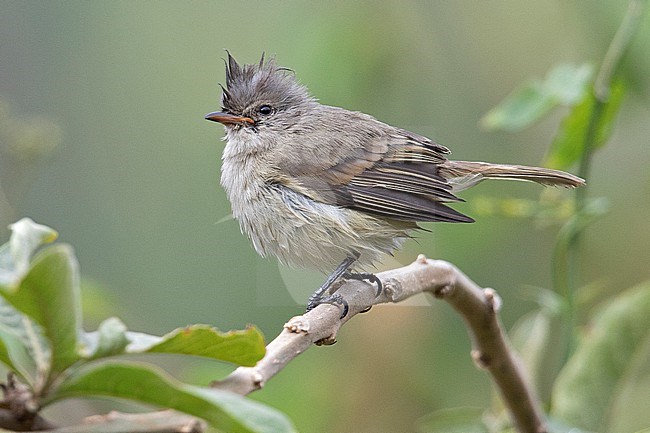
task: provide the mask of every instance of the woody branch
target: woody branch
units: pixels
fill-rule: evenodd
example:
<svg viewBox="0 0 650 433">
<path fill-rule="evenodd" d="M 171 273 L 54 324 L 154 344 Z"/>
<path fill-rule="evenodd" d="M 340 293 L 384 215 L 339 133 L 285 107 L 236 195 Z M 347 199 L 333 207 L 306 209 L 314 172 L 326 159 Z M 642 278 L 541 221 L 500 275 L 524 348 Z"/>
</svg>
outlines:
<svg viewBox="0 0 650 433">
<path fill-rule="evenodd" d="M 544 433 L 546 429 L 539 403 L 517 356 L 510 346 L 497 314 L 500 306 L 500 299 L 494 290 L 481 288 L 453 265 L 444 261 L 428 259 L 421 254 L 415 262 L 407 266 L 377 274 L 385 289 L 377 298 L 364 282 L 348 281 L 337 290 L 349 303 L 349 312 L 344 318 L 340 318 L 341 311 L 338 306 L 322 304 L 303 315 L 294 317 L 286 323 L 282 332 L 268 345 L 266 356 L 253 367 L 240 367 L 224 379 L 213 383 L 213 387 L 245 395 L 259 389 L 293 359 L 315 344 L 332 344 L 341 326 L 357 314 L 366 311 L 371 306 L 384 303 L 397 303 L 417 294 L 427 292 L 440 299 L 447 301 L 465 320 L 472 340 L 472 357 L 478 366 L 488 371 L 497 387 L 518 431 L 524 433 Z"/>
</svg>

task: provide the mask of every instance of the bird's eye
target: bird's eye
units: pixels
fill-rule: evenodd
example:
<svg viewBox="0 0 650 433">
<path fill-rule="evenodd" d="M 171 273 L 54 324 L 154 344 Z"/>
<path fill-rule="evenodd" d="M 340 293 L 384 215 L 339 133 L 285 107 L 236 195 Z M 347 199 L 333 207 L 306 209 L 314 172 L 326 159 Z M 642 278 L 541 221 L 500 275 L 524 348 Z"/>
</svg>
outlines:
<svg viewBox="0 0 650 433">
<path fill-rule="evenodd" d="M 262 105 L 258 108 L 258 112 L 263 115 L 269 115 L 273 112 L 273 108 L 269 105 L 268 105 L 264 104 L 266 105 Z"/>
</svg>

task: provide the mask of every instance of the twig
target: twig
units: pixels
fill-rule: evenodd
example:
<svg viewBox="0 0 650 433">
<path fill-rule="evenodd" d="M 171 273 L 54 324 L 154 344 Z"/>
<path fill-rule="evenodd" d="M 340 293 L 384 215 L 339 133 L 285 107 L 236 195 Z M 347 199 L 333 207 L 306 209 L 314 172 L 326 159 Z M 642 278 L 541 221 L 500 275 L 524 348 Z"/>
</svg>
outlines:
<svg viewBox="0 0 650 433">
<path fill-rule="evenodd" d="M 472 338 L 472 357 L 479 366 L 487 370 L 494 380 L 519 432 L 542 433 L 546 430 L 539 404 L 520 362 L 508 343 L 497 314 L 501 302 L 493 289 L 482 289 L 453 265 L 445 261 L 429 260 L 421 254 L 412 265 L 376 274 L 385 289 L 379 297 L 364 283 L 356 281 L 348 281 L 337 291 L 349 302 L 349 312 L 345 318 L 340 319 L 341 310 L 337 306 L 322 304 L 304 315 L 291 318 L 278 337 L 268 344 L 266 356 L 253 367 L 239 367 L 225 379 L 212 383 L 213 387 L 245 395 L 261 388 L 293 359 L 305 351 L 313 344 L 332 344 L 341 326 L 357 314 L 377 304 L 399 302 L 422 292 L 427 292 L 448 302 L 465 320 Z"/>
<path fill-rule="evenodd" d="M 207 424 L 203 421 L 191 416 L 171 410 L 164 410 L 155 412 L 141 413 L 124 413 L 113 411 L 104 415 L 95 415 L 85 418 L 81 424 L 52 430 L 40 430 L 32 433 L 149 433 L 153 432 L 160 433 L 201 433 L 207 430 Z"/>
</svg>

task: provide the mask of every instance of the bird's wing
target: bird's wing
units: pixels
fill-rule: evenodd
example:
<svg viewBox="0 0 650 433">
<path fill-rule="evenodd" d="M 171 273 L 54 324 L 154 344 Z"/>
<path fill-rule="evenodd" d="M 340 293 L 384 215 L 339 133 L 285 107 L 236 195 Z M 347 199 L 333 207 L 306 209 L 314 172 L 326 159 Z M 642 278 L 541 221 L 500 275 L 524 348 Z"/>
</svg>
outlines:
<svg viewBox="0 0 650 433">
<path fill-rule="evenodd" d="M 446 161 L 445 155 L 449 153 L 448 149 L 414 133 L 388 126 L 369 117 L 364 116 L 358 119 L 374 127 L 357 128 L 353 131 L 337 131 L 321 139 L 337 140 L 336 146 L 327 146 L 330 153 L 327 159 L 315 154 L 310 157 L 293 158 L 296 162 L 283 164 L 290 177 L 288 185 L 317 201 L 340 206 L 395 220 L 415 222 L 435 221 L 454 222 L 474 222 L 471 218 L 445 205 L 444 203 L 462 201 L 451 192 L 452 187 L 439 173 L 439 165 Z M 309 148 L 312 153 L 321 150 Z"/>
</svg>

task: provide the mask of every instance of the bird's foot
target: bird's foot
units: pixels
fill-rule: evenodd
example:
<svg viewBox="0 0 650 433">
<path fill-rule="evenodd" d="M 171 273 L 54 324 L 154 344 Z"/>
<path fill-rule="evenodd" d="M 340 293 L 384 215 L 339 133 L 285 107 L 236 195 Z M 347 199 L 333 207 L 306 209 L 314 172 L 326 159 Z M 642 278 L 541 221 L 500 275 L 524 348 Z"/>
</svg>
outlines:
<svg viewBox="0 0 650 433">
<path fill-rule="evenodd" d="M 329 281 L 325 291 L 325 285 L 309 297 L 307 305 L 306 312 L 308 312 L 317 306 L 324 303 L 342 306 L 343 310 L 340 319 L 344 318 L 349 313 L 349 304 L 341 295 L 335 292 L 342 283 L 342 279 L 362 281 L 371 284 L 375 284 L 377 288 L 376 297 L 380 296 L 383 290 L 383 286 L 380 279 L 375 275 L 371 273 L 357 273 L 345 272 L 336 281 Z M 334 293 L 329 295 L 325 296 L 326 292 Z M 370 308 L 361 312 L 367 312 Z"/>
<path fill-rule="evenodd" d="M 306 312 L 308 312 L 313 309 L 319 305 L 324 304 L 329 304 L 342 307 L 342 312 L 340 318 L 341 319 L 347 316 L 349 309 L 348 302 L 339 294 L 335 293 L 327 296 L 319 296 L 317 297 L 313 295 L 310 297 L 307 305 Z"/>
<path fill-rule="evenodd" d="M 356 280 L 366 282 L 377 285 L 376 297 L 380 296 L 383 290 L 383 286 L 380 279 L 376 275 L 372 273 L 355 273 L 347 272 L 342 275 L 343 279 Z"/>
</svg>

